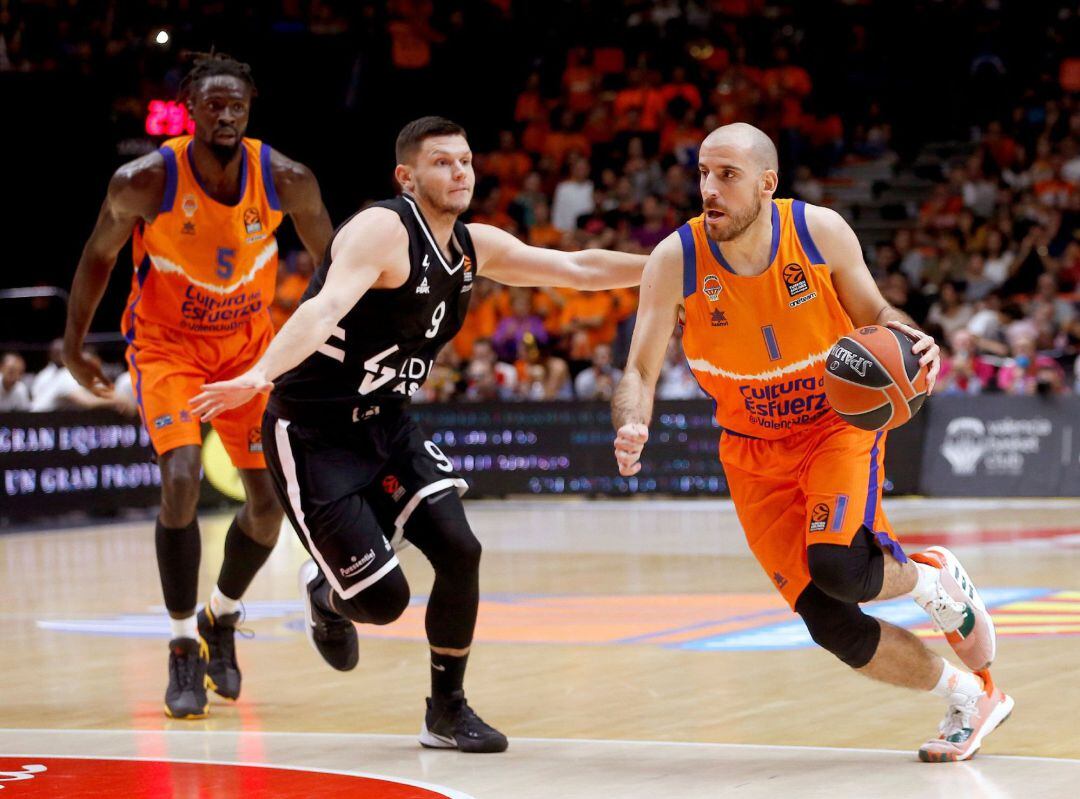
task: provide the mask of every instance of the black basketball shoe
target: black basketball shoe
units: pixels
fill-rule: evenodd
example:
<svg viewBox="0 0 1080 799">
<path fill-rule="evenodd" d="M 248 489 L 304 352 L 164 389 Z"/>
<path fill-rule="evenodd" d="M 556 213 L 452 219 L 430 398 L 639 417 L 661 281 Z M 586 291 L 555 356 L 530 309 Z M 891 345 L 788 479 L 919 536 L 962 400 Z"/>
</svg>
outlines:
<svg viewBox="0 0 1080 799">
<path fill-rule="evenodd" d="M 496 753 L 505 751 L 508 747 L 508 738 L 483 721 L 468 704 L 462 691 L 455 691 L 446 699 L 427 699 L 427 708 L 419 739 L 420 743 L 427 748 L 455 749 L 469 753 Z"/>
<path fill-rule="evenodd" d="M 241 617 L 240 611 L 215 617 L 209 607 L 204 607 L 197 615 L 198 630 L 201 637 L 205 640 L 209 650 L 209 661 L 207 669 L 208 685 L 212 690 L 225 699 L 235 701 L 240 693 L 242 676 L 239 669 L 235 651 L 235 639 L 236 627 Z"/>
<path fill-rule="evenodd" d="M 176 719 L 201 719 L 207 716 L 209 704 L 206 690 L 208 653 L 205 641 L 186 638 L 176 638 L 169 642 L 170 653 L 169 662 L 169 681 L 165 697 L 165 711 L 167 716 Z"/>
<path fill-rule="evenodd" d="M 313 592 L 325 583 L 326 579 L 313 560 L 309 560 L 302 565 L 299 575 L 300 589 L 305 608 L 305 632 L 310 643 L 326 662 L 332 667 L 340 671 L 352 670 L 358 663 L 358 635 L 352 622 L 343 616 L 321 608 L 314 602 Z"/>
</svg>

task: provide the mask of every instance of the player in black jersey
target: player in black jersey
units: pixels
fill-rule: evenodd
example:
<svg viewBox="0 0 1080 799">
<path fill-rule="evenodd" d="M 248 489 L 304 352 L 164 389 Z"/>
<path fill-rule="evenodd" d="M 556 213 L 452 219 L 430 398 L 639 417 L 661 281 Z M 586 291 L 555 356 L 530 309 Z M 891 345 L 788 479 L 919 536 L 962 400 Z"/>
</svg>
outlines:
<svg viewBox="0 0 1080 799">
<path fill-rule="evenodd" d="M 480 545 L 468 525 L 459 496 L 467 487 L 448 459 L 407 414 L 408 398 L 422 385 L 440 348 L 461 329 L 477 274 L 513 286 L 554 286 L 593 290 L 639 284 L 646 256 L 596 250 L 569 253 L 531 247 L 493 226 L 461 223 L 457 218 L 469 208 L 474 186 L 472 156 L 463 128 L 441 117 L 424 117 L 406 125 L 397 138 L 395 175 L 404 193 L 354 215 L 339 228 L 299 307 L 255 366 L 239 378 L 205 386 L 191 406 L 204 420 L 245 403 L 260 392 L 272 392 L 263 425 L 263 448 L 285 510 L 312 559 L 300 569 L 309 640 L 330 665 L 342 671 L 355 667 L 359 655 L 353 623 L 388 624 L 401 616 L 411 596 L 394 548 L 410 541 L 430 560 L 436 573 L 424 620 L 431 651 L 432 691 L 419 738 L 424 746 L 494 753 L 506 749 L 508 739 L 473 713 L 464 698 L 463 679 L 478 610 Z"/>
</svg>

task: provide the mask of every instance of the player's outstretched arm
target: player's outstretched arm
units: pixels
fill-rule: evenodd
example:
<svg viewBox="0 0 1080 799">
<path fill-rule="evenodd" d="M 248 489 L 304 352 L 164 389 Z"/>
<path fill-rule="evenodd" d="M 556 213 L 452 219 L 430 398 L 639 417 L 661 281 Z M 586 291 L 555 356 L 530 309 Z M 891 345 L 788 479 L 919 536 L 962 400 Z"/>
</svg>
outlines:
<svg viewBox="0 0 1080 799">
<path fill-rule="evenodd" d="M 612 401 L 612 421 L 616 429 L 615 456 L 622 476 L 632 476 L 640 470 L 639 458 L 648 436 L 648 427 L 651 417 L 655 389 L 663 363 L 666 350 L 683 306 L 682 287 L 682 252 L 678 234 L 672 234 L 659 245 L 649 257 L 643 275 L 638 313 L 627 364 Z"/>
<path fill-rule="evenodd" d="M 101 371 L 100 363 L 83 355 L 83 342 L 107 285 L 119 252 L 140 219 L 152 219 L 159 210 L 165 186 L 165 170 L 163 157 L 155 152 L 120 167 L 112 177 L 96 223 L 83 249 L 72 283 L 65 327 L 63 356 L 65 364 L 79 383 L 100 398 L 111 398 L 111 384 Z"/>
<path fill-rule="evenodd" d="M 509 286 L 544 286 L 594 290 L 636 286 L 640 284 L 647 256 L 599 249 L 567 252 L 529 246 L 512 235 L 496 227 L 482 224 L 469 224 L 468 228 L 475 246 L 478 260 L 477 272 L 485 277 Z"/>
<path fill-rule="evenodd" d="M 826 263 L 830 266 L 833 282 L 842 305 L 856 327 L 880 323 L 900 330 L 913 341 L 912 352 L 920 356 L 920 364 L 928 367 L 927 382 L 927 395 L 931 394 L 940 368 L 940 349 L 932 337 L 917 329 L 913 320 L 905 313 L 889 304 L 881 294 L 865 262 L 861 246 L 855 233 L 843 218 L 833 210 L 817 206 L 806 205 L 807 224 L 812 237 Z"/>
<path fill-rule="evenodd" d="M 275 150 L 271 150 L 271 167 L 275 188 L 279 196 L 283 212 L 289 215 L 302 242 L 316 263 L 321 263 L 333 233 L 333 226 L 328 212 L 324 204 L 318 182 L 312 171 L 305 165 L 288 158 Z"/>
<path fill-rule="evenodd" d="M 318 294 L 302 303 L 274 338 L 267 350 L 251 369 L 234 379 L 203 385 L 202 392 L 191 399 L 191 410 L 202 419 L 209 420 L 226 410 L 242 405 L 259 393 L 269 392 L 278 376 L 299 364 L 330 338 L 339 322 L 371 287 L 394 287 L 384 283 L 395 278 L 394 268 L 386 268 L 393 254 L 406 252 L 408 244 L 407 233 L 394 212 L 375 207 L 357 215 L 340 233 L 334 241 L 330 264 L 324 284 Z M 401 275 L 397 275 L 397 286 L 407 279 L 408 265 L 404 262 Z"/>
</svg>

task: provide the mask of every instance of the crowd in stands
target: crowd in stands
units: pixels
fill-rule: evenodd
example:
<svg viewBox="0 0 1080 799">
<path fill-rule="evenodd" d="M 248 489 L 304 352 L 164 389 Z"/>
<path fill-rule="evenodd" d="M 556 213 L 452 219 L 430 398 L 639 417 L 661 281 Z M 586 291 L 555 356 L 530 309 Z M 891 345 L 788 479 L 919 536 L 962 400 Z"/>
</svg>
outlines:
<svg viewBox="0 0 1080 799">
<path fill-rule="evenodd" d="M 835 108 L 823 100 L 801 31 L 785 29 L 783 15 L 766 16 L 761 0 L 717 0 L 711 3 L 631 2 L 612 26 L 625 28 L 625 42 L 642 41 L 640 30 L 676 25 L 717 34 L 714 39 L 685 35 L 692 46 L 678 57 L 654 58 L 646 46 L 571 47 L 554 67 L 548 62 L 526 77 L 496 136 L 475 136 L 477 187 L 470 221 L 494 224 L 537 246 L 565 249 L 600 247 L 646 253 L 700 209 L 696 167 L 697 146 L 708 131 L 732 121 L 749 121 L 767 131 L 779 145 L 784 192 L 813 203 L 834 204 L 830 176 L 846 165 L 878 161 L 905 169 L 891 141 L 898 122 L 875 103 Z M 932 333 L 944 347 L 939 393 L 1060 394 L 1080 387 L 1080 315 L 1077 304 L 1080 268 L 1080 61 L 1048 44 L 1046 58 L 1054 60 L 1055 80 L 1017 96 L 1011 113 L 972 124 L 970 142 L 943 162 L 925 198 L 907 211 L 888 240 L 862 239 L 867 261 L 886 299 Z M 416 400 L 608 399 L 624 364 L 637 303 L 637 290 L 586 293 L 563 289 L 508 289 L 478 278 L 466 327 L 442 353 Z M 445 36 L 434 28 L 433 3 L 399 0 L 388 5 L 393 62 L 398 69 L 423 69 Z M 294 309 L 315 266 L 306 252 L 284 259 L 273 314 L 279 327 Z M 682 358 L 676 330 L 660 384 L 661 398 L 702 396 Z M 0 28 L 9 63 L 32 69 L 30 28 L 11 25 Z M 305 25 L 326 35 L 349 25 L 332 4 L 315 2 Z M 841 44 L 854 64 L 870 58 L 870 49 L 857 30 Z M 749 24 L 715 25 L 718 15 Z M 755 31 L 756 40 L 740 39 L 740 27 Z M 924 139 L 936 134 L 928 119 Z M 490 3 L 508 13 L 511 3 Z M 10 384 L 5 358 L 4 392 Z"/>
</svg>

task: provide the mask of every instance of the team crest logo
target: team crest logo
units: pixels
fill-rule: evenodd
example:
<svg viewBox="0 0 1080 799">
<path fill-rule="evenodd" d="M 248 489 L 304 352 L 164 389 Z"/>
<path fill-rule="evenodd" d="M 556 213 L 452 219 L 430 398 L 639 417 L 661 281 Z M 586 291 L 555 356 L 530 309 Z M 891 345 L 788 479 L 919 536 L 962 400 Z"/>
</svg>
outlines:
<svg viewBox="0 0 1080 799">
<path fill-rule="evenodd" d="M 186 217 L 189 219 L 194 216 L 198 208 L 198 203 L 196 195 L 189 193 L 184 195 L 181 205 L 182 210 Z"/>
<path fill-rule="evenodd" d="M 254 427 L 249 430 L 248 439 L 249 452 L 254 453 L 263 453 L 262 433 L 260 427 Z"/>
<path fill-rule="evenodd" d="M 793 297 L 805 291 L 809 288 L 803 267 L 796 263 L 788 263 L 783 270 L 783 278 L 789 292 L 789 295 Z"/>
<path fill-rule="evenodd" d="M 246 232 L 250 234 L 256 233 L 262 231 L 261 221 L 258 209 L 251 207 L 246 209 L 243 216 L 243 220 Z"/>
<path fill-rule="evenodd" d="M 828 524 L 830 513 L 830 507 L 825 503 L 819 503 L 814 506 L 811 512 L 809 528 L 810 532 L 821 532 L 825 530 Z"/>
<path fill-rule="evenodd" d="M 710 302 L 715 302 L 722 290 L 722 286 L 718 278 L 715 274 L 710 274 L 703 279 L 702 290 Z"/>
</svg>

